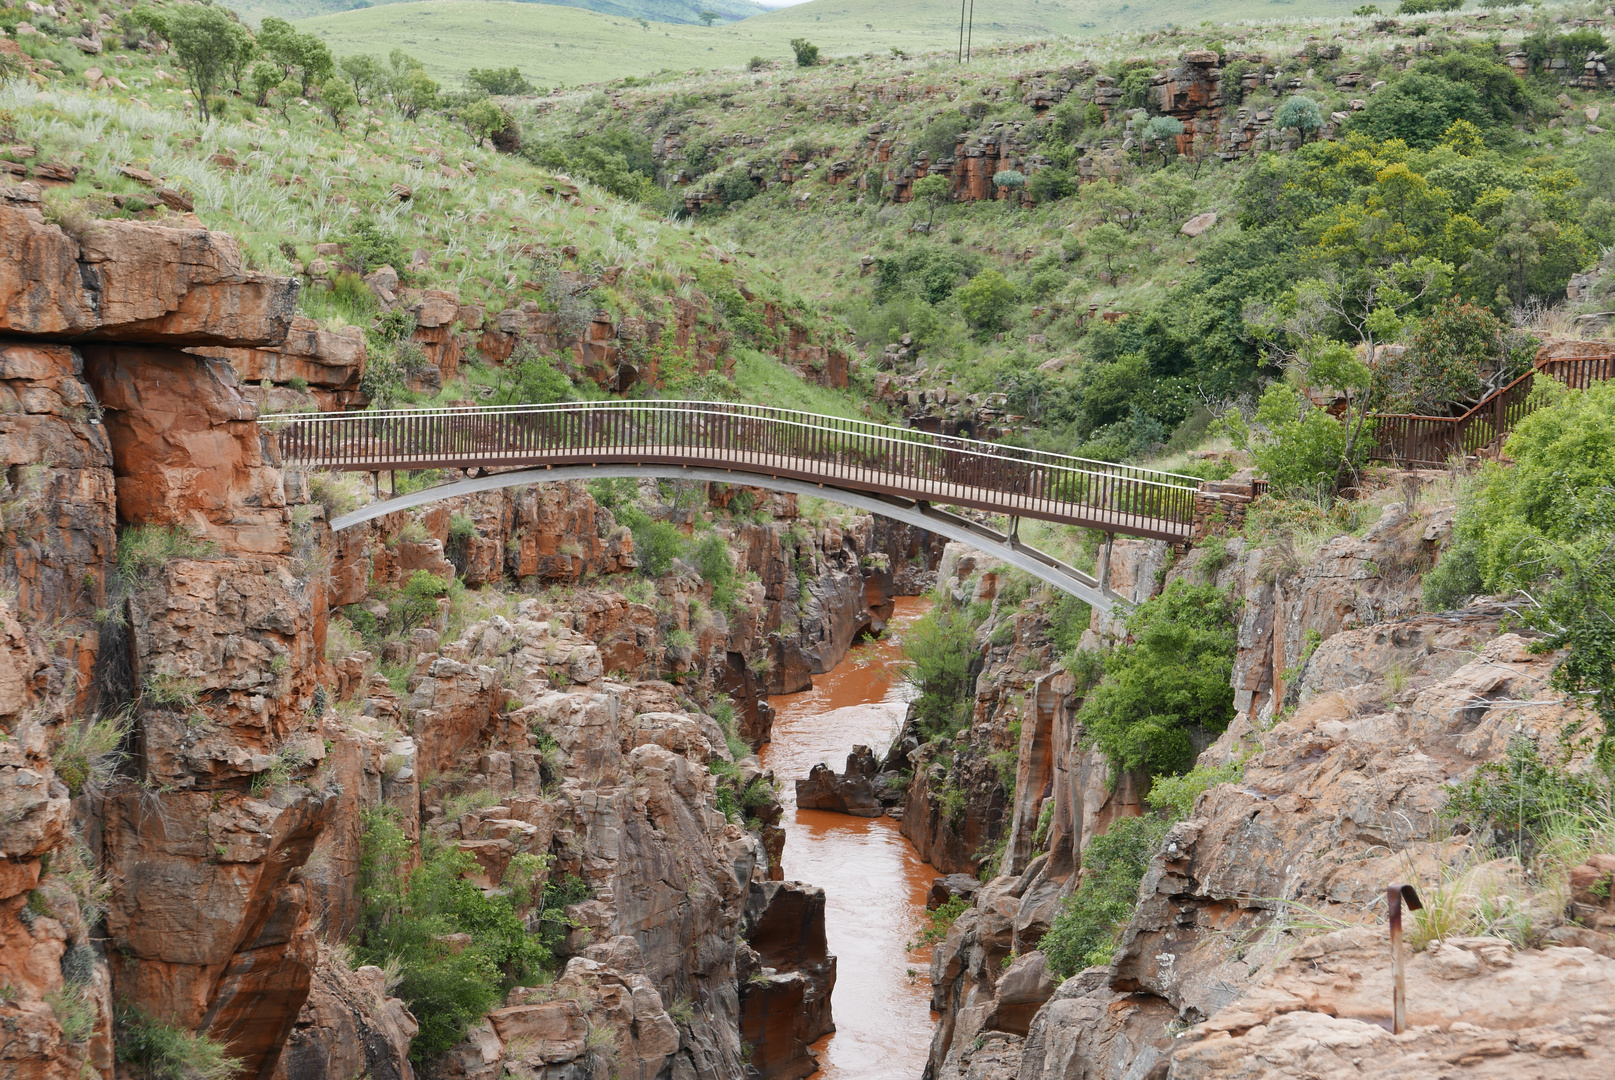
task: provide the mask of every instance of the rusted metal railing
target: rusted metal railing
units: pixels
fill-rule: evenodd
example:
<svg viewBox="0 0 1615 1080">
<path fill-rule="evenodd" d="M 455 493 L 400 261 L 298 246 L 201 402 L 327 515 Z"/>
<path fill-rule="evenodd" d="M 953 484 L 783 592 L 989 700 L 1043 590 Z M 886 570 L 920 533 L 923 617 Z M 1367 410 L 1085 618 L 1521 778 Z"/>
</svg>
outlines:
<svg viewBox="0 0 1615 1080">
<path fill-rule="evenodd" d="M 1585 389 L 1594 382 L 1615 378 L 1615 356 L 1548 358 L 1502 388 L 1489 395 L 1460 417 L 1439 417 L 1404 414 L 1382 414 L 1375 416 L 1375 444 L 1369 455 L 1371 460 L 1390 462 L 1409 467 L 1445 467 L 1453 456 L 1494 455 L 1500 452 L 1503 440 L 1534 407 L 1530 399 L 1535 377 L 1544 373 L 1575 389 Z"/>
<path fill-rule="evenodd" d="M 739 473 L 799 479 L 823 485 L 1091 527 L 1112 532 L 1181 541 L 1190 536 L 1197 478 L 837 417 L 735 403 L 613 400 L 552 405 L 279 415 L 261 421 L 278 435 L 280 451 L 287 463 L 329 469 L 380 472 L 398 470 L 628 464 L 721 468 Z"/>
</svg>

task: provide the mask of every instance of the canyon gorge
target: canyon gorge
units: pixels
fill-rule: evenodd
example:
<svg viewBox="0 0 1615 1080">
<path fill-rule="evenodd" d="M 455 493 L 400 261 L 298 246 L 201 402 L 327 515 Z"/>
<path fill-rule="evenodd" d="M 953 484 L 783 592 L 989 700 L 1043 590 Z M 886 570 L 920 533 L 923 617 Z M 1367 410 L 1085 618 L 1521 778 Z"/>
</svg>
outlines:
<svg viewBox="0 0 1615 1080">
<path fill-rule="evenodd" d="M 139 6 L 23 3 L 0 23 L 0 1077 L 21 1080 L 1572 1080 L 1615 1077 L 1615 336 L 1609 331 L 1615 172 L 1595 96 L 1610 91 L 1600 11 L 1451 13 L 1447 23 L 1367 12 L 1337 26 L 1168 28 L 1084 58 L 1056 44 L 1002 48 L 971 67 L 902 53 L 651 77 L 556 91 L 441 90 L 407 54 L 335 59 L 319 40 L 219 16 L 257 44 L 199 93 L 196 54 L 178 64 L 182 0 Z M 537 445 L 654 404 L 719 449 L 750 437 L 753 458 L 695 474 L 624 451 L 542 483 L 477 442 L 494 416 Z M 448 417 L 436 454 L 314 463 L 289 448 L 336 412 L 393 432 Z M 803 446 L 863 485 L 777 466 Z M 959 494 L 992 482 L 1028 516 L 997 515 Z M 1096 511 L 1085 527 L 1048 510 L 1061 497 Z M 1395 934 L 1386 897 L 1418 890 Z M 823 433 L 855 431 L 889 459 Z"/>
<path fill-rule="evenodd" d="M 1463 841 L 1440 827 L 1447 783 L 1505 755 L 1519 730 L 1551 736 L 1586 716 L 1545 689 L 1550 668 L 1494 600 L 1439 614 L 1419 610 L 1418 584 L 1451 533 L 1452 503 L 1418 493 L 1441 476 L 1412 474 L 1369 529 L 1287 562 L 1234 534 L 1176 552 L 1162 541 L 1115 540 L 1105 584 L 1126 604 L 1082 618 L 1075 655 L 1103 650 L 1129 608 L 1182 582 L 1207 582 L 1239 598 L 1233 723 L 1200 751 L 1202 767 L 1243 762 L 1242 777 L 1200 791 L 1153 855 L 1113 959 L 1059 979 L 1038 944 L 1083 876 L 1084 851 L 1120 821 L 1148 813 L 1148 776 L 1115 772 L 1075 719 L 1089 685 L 1052 640 L 1059 601 L 978 552 L 887 521 L 756 489 L 647 481 L 526 486 L 461 497 L 331 534 L 326 517 L 357 485 L 284 468 L 228 357 L 286 342 L 297 283 L 242 269 L 228 237 L 198 228 L 106 223 L 76 238 L 11 204 L 0 209 L 9 267 L 0 348 L 6 442 L 5 842 L 4 1059 L 19 1077 L 113 1075 L 115 1015 L 132 1007 L 218 1041 L 248 1074 L 267 1077 L 738 1076 L 1103 1077 L 1342 1075 L 1373 1062 L 1369 1075 L 1540 1075 L 1601 1059 L 1615 1013 L 1614 919 L 1594 861 L 1569 900 L 1585 917 L 1530 948 L 1487 934 L 1440 941 L 1412 961 L 1410 1033 L 1386 1032 L 1388 960 L 1373 908 L 1387 881 L 1437 881 Z M 399 974 L 356 962 L 349 943 L 374 916 L 378 821 L 397 835 L 399 873 L 453 853 L 455 873 L 477 891 L 561 898 L 528 913 L 559 965 L 532 986 L 517 985 L 424 1063 L 410 1051 L 425 1022 L 393 994 Z M 937 605 L 974 610 L 967 723 L 949 740 L 927 739 L 905 702 L 895 643 L 854 644 L 911 625 L 931 589 Z M 613 515 L 634 504 L 690 535 L 718 537 L 733 579 L 677 561 L 659 578 L 640 577 L 632 535 Z M 956 913 L 918 950 L 928 902 Z M 371 652 L 361 629 L 406 626 Z M 1499 859 L 1473 870 L 1506 880 L 1519 871 Z"/>
</svg>

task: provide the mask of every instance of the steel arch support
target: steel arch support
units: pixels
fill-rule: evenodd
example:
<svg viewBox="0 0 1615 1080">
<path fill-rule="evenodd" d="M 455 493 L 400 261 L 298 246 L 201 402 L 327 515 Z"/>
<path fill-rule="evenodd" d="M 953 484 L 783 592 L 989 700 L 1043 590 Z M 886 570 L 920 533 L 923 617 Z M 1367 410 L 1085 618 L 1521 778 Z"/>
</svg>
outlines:
<svg viewBox="0 0 1615 1080">
<path fill-rule="evenodd" d="M 331 521 L 332 531 L 339 531 L 390 514 L 458 496 L 539 483 L 614 477 L 693 480 L 757 487 L 829 500 L 903 522 L 979 548 L 1106 613 L 1126 601 L 1090 576 L 1012 538 L 967 519 L 911 500 L 882 497 L 791 479 L 692 467 L 603 464 L 596 466 L 572 466 L 504 472 L 451 482 L 372 504 Z"/>
</svg>

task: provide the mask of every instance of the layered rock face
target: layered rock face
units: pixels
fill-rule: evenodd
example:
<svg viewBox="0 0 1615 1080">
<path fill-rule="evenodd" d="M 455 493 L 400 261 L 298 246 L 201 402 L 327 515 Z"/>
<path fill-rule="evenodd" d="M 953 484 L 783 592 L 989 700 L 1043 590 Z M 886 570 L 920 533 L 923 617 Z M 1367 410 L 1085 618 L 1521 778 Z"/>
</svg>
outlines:
<svg viewBox="0 0 1615 1080">
<path fill-rule="evenodd" d="M 23 990 L 3 1007 L 32 1025 L 24 1041 L 6 1039 L 6 1057 L 24 1075 L 77 1075 L 80 1061 L 110 1073 L 110 1003 L 129 1000 L 163 1021 L 213 1033 L 254 1073 L 267 1075 L 306 996 L 317 955 L 299 872 L 331 810 L 331 792 L 309 773 L 325 754 L 320 716 L 310 710 L 318 669 L 324 592 L 291 557 L 291 516 L 281 479 L 232 380 L 178 345 L 271 346 L 283 339 L 295 300 L 296 283 L 242 270 L 234 242 L 182 218 L 174 225 L 96 221 L 72 237 L 28 209 L 0 205 L 0 332 L 1 378 L 19 407 L 7 426 L 10 494 L 6 525 L 20 534 L 6 561 L 25 611 L 96 628 L 51 648 L 41 648 L 15 623 L 14 752 L 34 757 L 5 771 L 28 792 L 5 850 L 17 867 L 10 896 L 22 925 L 55 945 L 9 942 L 0 963 L 36 965 L 55 949 L 56 977 L 15 982 Z M 71 867 L 107 876 L 105 960 L 88 947 L 85 905 L 95 891 L 72 887 Z M 158 527 L 115 574 L 116 525 Z M 126 758 L 111 774 L 121 728 Z M 171 525 L 183 525 L 196 539 L 175 538 Z"/>
<path fill-rule="evenodd" d="M 1043 676 L 1021 728 L 1014 815 L 1000 876 L 981 888 L 935 953 L 932 976 L 940 1022 L 927 1075 L 1037 1078 L 1445 1075 L 1456 1064 L 1491 1075 L 1550 1075 L 1599 1040 L 1610 994 L 1598 950 L 1613 951 L 1606 935 L 1569 927 L 1552 931 L 1565 947 L 1532 953 L 1497 939 L 1459 939 L 1431 946 L 1411 967 L 1414 1033 L 1394 1039 L 1387 1033 L 1389 957 L 1382 926 L 1370 926 L 1387 882 L 1413 880 L 1429 891 L 1463 861 L 1466 841 L 1452 836 L 1441 815 L 1452 783 L 1505 756 L 1509 741 L 1523 733 L 1551 744 L 1561 731 L 1589 719 L 1547 685 L 1556 658 L 1531 654 L 1528 639 L 1499 630 L 1506 611 L 1484 604 L 1456 612 L 1416 615 L 1420 577 L 1447 531 L 1452 508 L 1392 505 L 1363 537 L 1342 537 L 1299 559 L 1289 549 L 1251 550 L 1232 538 L 1217 561 L 1201 550 L 1169 567 L 1158 545 L 1118 541 L 1108 569 L 1111 588 L 1143 600 L 1160 579 L 1214 580 L 1243 597 L 1234 677 L 1240 711 L 1226 733 L 1200 757 L 1205 765 L 1244 760 L 1243 781 L 1211 788 L 1170 832 L 1142 882 L 1139 905 L 1111 962 L 1056 984 L 1035 948 L 1060 902 L 1078 884 L 1082 847 L 1118 814 L 1140 812 L 1125 779 L 1108 790 L 1102 761 L 1088 761 L 1088 785 L 1071 784 L 1084 769 L 1069 674 Z M 1588 993 L 1571 1015 L 1553 1006 L 1521 1007 L 1537 995 L 1523 987 L 1566 978 Z M 1044 841 L 1022 846 L 1027 815 L 1046 799 Z M 1472 871 L 1508 890 L 1519 872 L 1501 860 Z M 1581 916 L 1597 926 L 1603 897 L 1584 883 Z M 1310 919 L 1348 928 L 1301 945 Z M 1112 809 L 1093 814 L 1084 793 L 1107 793 Z M 1590 862 L 1571 880 L 1595 883 L 1606 872 Z M 1114 632 L 1117 624 L 1095 617 L 1094 629 Z M 1172 1025 L 1199 1025 L 1177 1040 Z"/>
</svg>

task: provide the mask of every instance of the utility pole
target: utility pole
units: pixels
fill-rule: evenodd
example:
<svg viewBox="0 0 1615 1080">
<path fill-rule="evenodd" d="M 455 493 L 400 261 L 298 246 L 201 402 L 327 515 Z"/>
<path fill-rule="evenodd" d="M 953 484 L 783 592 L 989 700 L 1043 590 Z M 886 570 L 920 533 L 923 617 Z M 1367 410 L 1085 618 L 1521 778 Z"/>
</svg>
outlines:
<svg viewBox="0 0 1615 1080">
<path fill-rule="evenodd" d="M 965 53 L 965 62 L 969 62 L 971 58 L 971 43 L 973 36 L 973 4 L 974 0 L 969 0 L 969 17 Z"/>
<path fill-rule="evenodd" d="M 964 55 L 964 46 L 966 19 L 966 0 L 961 0 L 961 12 L 960 35 L 958 50 L 958 62 L 962 63 Z"/>
</svg>

